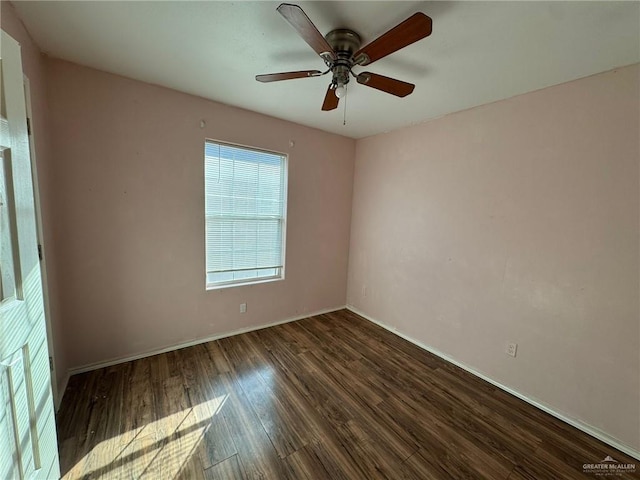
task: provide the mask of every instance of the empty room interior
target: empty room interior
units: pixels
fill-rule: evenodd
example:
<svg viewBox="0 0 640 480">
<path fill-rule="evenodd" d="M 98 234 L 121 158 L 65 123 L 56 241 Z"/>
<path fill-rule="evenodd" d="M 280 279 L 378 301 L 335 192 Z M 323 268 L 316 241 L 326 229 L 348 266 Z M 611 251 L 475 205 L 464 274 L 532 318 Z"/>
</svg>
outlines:
<svg viewBox="0 0 640 480">
<path fill-rule="evenodd" d="M 0 479 L 471 479 L 640 478 L 640 2 L 339 1 L 284 3 L 268 1 L 2 1 L 0 223 Z"/>
</svg>

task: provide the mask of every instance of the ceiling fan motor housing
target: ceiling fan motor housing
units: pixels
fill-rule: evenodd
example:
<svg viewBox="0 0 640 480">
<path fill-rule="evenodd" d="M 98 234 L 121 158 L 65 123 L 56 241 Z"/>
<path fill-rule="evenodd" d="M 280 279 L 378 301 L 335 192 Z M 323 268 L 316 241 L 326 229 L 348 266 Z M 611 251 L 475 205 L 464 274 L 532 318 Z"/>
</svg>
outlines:
<svg viewBox="0 0 640 480">
<path fill-rule="evenodd" d="M 355 52 L 360 48 L 361 42 L 359 35 L 351 30 L 345 29 L 337 29 L 328 33 L 325 38 L 336 54 L 336 60 L 332 62 L 331 69 L 333 76 L 333 83 L 339 86 L 346 85 L 349 81 L 349 74 L 354 64 L 352 57 Z"/>
</svg>

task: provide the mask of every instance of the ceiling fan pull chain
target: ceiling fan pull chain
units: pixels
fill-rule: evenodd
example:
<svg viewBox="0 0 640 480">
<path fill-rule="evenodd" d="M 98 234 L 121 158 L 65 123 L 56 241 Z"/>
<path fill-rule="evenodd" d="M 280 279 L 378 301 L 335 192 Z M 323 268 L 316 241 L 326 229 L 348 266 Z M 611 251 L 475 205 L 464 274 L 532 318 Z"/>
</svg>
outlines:
<svg viewBox="0 0 640 480">
<path fill-rule="evenodd" d="M 348 89 L 347 85 L 344 85 L 345 90 L 344 101 L 344 105 L 343 122 L 343 126 L 346 126 L 346 118 L 347 100 L 347 96 L 348 98 L 347 92 L 348 94 L 347 87 Z"/>
</svg>

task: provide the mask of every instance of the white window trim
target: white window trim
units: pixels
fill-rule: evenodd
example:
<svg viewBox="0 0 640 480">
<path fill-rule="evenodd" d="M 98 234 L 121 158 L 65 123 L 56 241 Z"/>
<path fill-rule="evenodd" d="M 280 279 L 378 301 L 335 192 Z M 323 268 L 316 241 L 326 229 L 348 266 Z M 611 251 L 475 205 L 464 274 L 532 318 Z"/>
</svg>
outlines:
<svg viewBox="0 0 640 480">
<path fill-rule="evenodd" d="M 275 282 L 285 280 L 286 268 L 286 239 L 288 212 L 288 177 L 289 157 L 287 153 L 234 143 L 209 138 L 205 138 L 205 153 L 206 151 L 206 143 L 209 142 L 271 154 L 279 155 L 283 157 L 283 202 L 282 225 L 282 265 L 280 275 L 267 277 L 233 280 L 226 282 L 221 282 L 211 283 L 207 281 L 206 260 L 205 263 L 205 289 L 206 291 L 261 284 Z M 205 227 L 205 242 L 204 249 L 206 258 L 206 226 L 207 216 L 205 211 L 204 219 Z M 206 198 L 206 187 L 203 181 L 204 195 Z"/>
<path fill-rule="evenodd" d="M 266 283 L 270 283 L 283 280 L 285 279 L 284 274 L 284 268 L 283 271 L 282 276 L 262 277 L 259 279 L 247 279 L 246 281 L 240 280 L 235 280 L 227 282 L 221 283 L 206 283 L 206 290 L 216 290 L 229 288 L 236 287 L 253 285 Z"/>
</svg>

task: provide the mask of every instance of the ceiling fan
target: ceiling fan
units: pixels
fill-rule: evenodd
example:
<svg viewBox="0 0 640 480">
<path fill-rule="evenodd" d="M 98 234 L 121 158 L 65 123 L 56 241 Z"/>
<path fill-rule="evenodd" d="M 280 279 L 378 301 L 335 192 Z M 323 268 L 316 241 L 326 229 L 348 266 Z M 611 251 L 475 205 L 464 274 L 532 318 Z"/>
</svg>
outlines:
<svg viewBox="0 0 640 480">
<path fill-rule="evenodd" d="M 350 74 L 361 84 L 400 97 L 405 97 L 413 92 L 415 85 L 371 72 L 364 72 L 356 74 L 352 71 L 352 67 L 368 65 L 417 41 L 430 35 L 432 30 L 432 19 L 419 11 L 367 45 L 360 49 L 361 41 L 359 35 L 352 30 L 344 29 L 336 29 L 323 36 L 300 7 L 296 5 L 283 3 L 276 9 L 324 61 L 329 70 L 323 72 L 316 70 L 297 71 L 257 75 L 256 80 L 262 82 L 268 82 L 321 76 L 331 72 L 333 79 L 327 90 L 322 107 L 323 112 L 336 109 L 340 99 L 346 92 L 345 85 L 349 84 Z"/>
</svg>

